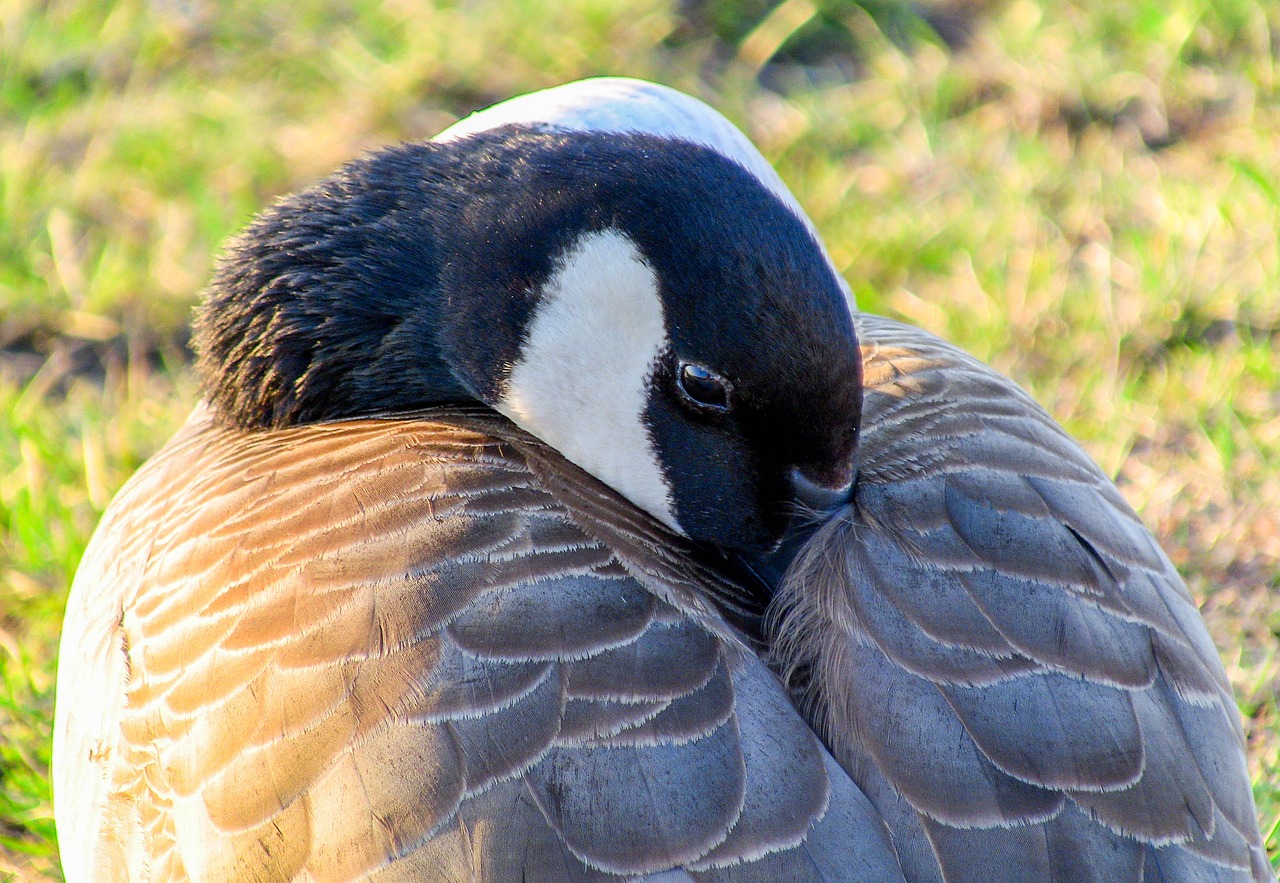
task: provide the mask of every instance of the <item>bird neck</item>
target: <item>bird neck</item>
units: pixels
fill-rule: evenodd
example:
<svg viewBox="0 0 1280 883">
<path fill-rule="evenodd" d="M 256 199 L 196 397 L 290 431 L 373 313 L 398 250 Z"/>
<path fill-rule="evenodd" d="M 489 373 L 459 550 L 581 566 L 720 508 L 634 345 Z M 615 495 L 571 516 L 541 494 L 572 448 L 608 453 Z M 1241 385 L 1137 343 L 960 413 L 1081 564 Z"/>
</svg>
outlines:
<svg viewBox="0 0 1280 883">
<path fill-rule="evenodd" d="M 358 160 L 311 189 L 286 199 L 264 214 L 228 249 L 198 310 L 194 343 L 205 392 L 220 420 L 243 428 L 260 429 L 421 409 L 431 405 L 475 401 L 477 392 L 454 373 L 440 347 L 442 315 L 448 307 L 441 296 L 438 195 L 431 186 L 434 144 L 405 146 Z"/>
</svg>

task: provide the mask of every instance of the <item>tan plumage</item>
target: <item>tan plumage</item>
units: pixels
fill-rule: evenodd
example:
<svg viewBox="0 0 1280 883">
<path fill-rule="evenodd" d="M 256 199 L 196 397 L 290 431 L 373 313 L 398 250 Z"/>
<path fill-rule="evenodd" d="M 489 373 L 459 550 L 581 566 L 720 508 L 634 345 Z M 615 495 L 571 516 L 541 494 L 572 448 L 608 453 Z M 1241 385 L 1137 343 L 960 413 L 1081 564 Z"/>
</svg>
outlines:
<svg viewBox="0 0 1280 883">
<path fill-rule="evenodd" d="M 634 874 L 700 860 L 707 865 L 798 842 L 828 806 L 827 757 L 777 684 L 709 605 L 718 577 L 677 555 L 680 541 L 503 420 L 482 416 L 354 422 L 255 435 L 217 429 L 200 413 L 121 493 L 84 565 L 72 625 L 102 609 L 96 629 L 115 631 L 130 673 L 119 701 L 117 744 L 98 761 L 111 785 L 100 809 L 104 858 L 120 877 L 247 879 L 349 879 L 379 870 L 410 874 L 425 861 L 446 879 L 513 879 L 504 869 L 514 859 L 533 880 L 586 875 L 584 863 Z M 632 537 L 614 550 L 583 529 L 588 522 Z M 100 573 L 98 550 L 113 552 L 114 577 Z M 647 800 L 630 798 L 635 779 L 648 783 Z M 787 755 L 771 753 L 757 743 L 784 740 Z M 558 476 L 561 494 L 546 491 L 548 472 Z M 875 819 L 863 798 L 855 808 Z"/>
<path fill-rule="evenodd" d="M 303 425 L 237 423 L 205 404 L 114 500 L 85 554 L 69 600 L 61 654 L 54 757 L 55 807 L 68 880 L 316 880 L 1149 881 L 1268 880 L 1235 708 L 1222 666 L 1179 575 L 1110 482 L 1048 415 L 1011 382 L 927 333 L 882 318 L 855 316 L 864 380 L 855 494 L 801 543 L 781 580 L 778 559 L 687 541 L 533 436 L 478 403 Z M 285 244 L 240 252 L 220 303 L 263 340 L 233 334 L 205 352 L 246 360 L 223 377 L 283 387 L 282 401 L 257 388 L 223 388 L 215 404 L 323 408 L 332 389 L 359 415 L 378 410 L 358 400 L 388 375 L 358 371 L 359 385 L 323 352 L 296 379 L 315 396 L 299 405 L 282 372 L 312 346 L 308 331 L 364 332 L 378 323 L 331 313 L 362 289 L 364 217 L 340 211 L 363 196 L 348 177 L 310 197 L 322 220 L 277 214 L 260 228 Z M 636 81 L 596 81 L 514 103 L 572 129 L 635 130 L 707 144 L 750 169 L 764 163 L 735 129 L 692 99 Z M 426 350 L 422 332 L 409 328 L 410 353 L 389 348 L 396 379 Z M 351 223 L 348 262 L 335 269 L 327 231 Z M 419 235 L 370 210 L 380 247 L 389 231 L 411 243 Z M 269 288 L 281 313 L 260 315 L 237 302 Z M 841 379 L 857 391 L 852 333 Z M 688 456 L 729 456 L 730 446 L 699 445 Z M 775 175 L 763 183 L 786 206 L 795 204 Z M 288 261 L 291 247 L 315 260 L 301 269 Z"/>
<path fill-rule="evenodd" d="M 1144 863 L 1189 864 L 1201 870 L 1169 879 L 1210 879 L 1232 867 L 1265 879 L 1229 689 L 1180 580 L 1114 490 L 1040 410 L 1011 385 L 927 335 L 882 319 L 861 318 L 868 397 L 856 504 L 812 541 L 777 608 L 781 637 L 769 661 L 793 675 L 798 700 L 839 761 L 819 746 L 779 685 L 709 604 L 722 578 L 681 552 L 681 541 L 500 418 L 472 414 L 331 424 L 263 434 L 218 430 L 202 412 L 124 489 L 96 536 L 77 583 L 68 634 L 112 634 L 111 651 L 127 658 L 128 678 L 107 721 L 78 721 L 111 745 L 93 760 L 108 782 L 96 821 L 102 858 L 119 879 L 332 879 L 412 877 L 428 867 L 440 880 L 592 877 L 587 865 L 632 873 L 730 862 L 781 846 L 757 880 L 814 850 L 823 879 L 841 879 L 821 857 L 861 853 L 881 873 L 901 863 L 908 879 L 993 879 L 1014 848 L 1027 879 L 1142 879 Z M 1016 547 L 984 547 L 977 529 L 958 535 L 958 501 L 1036 519 Z M 63 666 L 100 677 L 100 647 L 72 640 Z M 1097 849 L 1054 851 L 1054 837 L 1083 837 Z M 1020 606 L 999 593 L 1000 574 L 1024 593 Z M 58 796 L 78 795 L 73 781 L 59 781 Z"/>
</svg>

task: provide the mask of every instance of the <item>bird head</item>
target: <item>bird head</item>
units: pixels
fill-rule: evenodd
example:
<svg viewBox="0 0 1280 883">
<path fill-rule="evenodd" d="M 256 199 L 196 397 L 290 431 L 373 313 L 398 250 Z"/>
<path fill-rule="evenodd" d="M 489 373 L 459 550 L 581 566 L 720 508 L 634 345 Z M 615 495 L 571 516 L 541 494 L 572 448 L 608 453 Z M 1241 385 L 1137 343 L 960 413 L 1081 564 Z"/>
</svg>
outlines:
<svg viewBox="0 0 1280 883">
<path fill-rule="evenodd" d="M 716 148 L 667 133 L 550 129 L 516 122 L 423 144 L 397 147 L 356 161 L 325 182 L 272 208 L 233 246 L 215 278 L 197 324 L 197 342 L 209 397 L 223 418 L 249 429 L 426 409 L 438 404 L 477 400 L 506 416 L 680 534 L 728 549 L 767 549 L 781 538 L 800 507 L 838 501 L 849 487 L 861 402 L 861 364 L 845 291 L 806 221 L 770 181 Z"/>
</svg>

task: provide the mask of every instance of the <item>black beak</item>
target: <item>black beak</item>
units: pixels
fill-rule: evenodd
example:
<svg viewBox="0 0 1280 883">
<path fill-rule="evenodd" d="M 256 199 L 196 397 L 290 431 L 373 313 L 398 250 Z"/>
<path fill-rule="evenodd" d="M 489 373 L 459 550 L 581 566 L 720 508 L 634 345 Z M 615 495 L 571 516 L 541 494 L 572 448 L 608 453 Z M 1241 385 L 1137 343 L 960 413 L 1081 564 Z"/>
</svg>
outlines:
<svg viewBox="0 0 1280 883">
<path fill-rule="evenodd" d="M 827 486 L 808 477 L 798 466 L 789 473 L 793 501 L 802 511 L 793 516 L 790 527 L 778 543 L 771 548 L 727 553 L 722 550 L 717 550 L 732 576 L 746 591 L 735 607 L 754 615 L 754 620 L 745 615 L 734 623 L 763 642 L 760 620 L 774 594 L 781 584 L 787 569 L 812 535 L 838 508 L 851 502 L 856 481 L 856 471 L 851 479 L 836 487 Z"/>
<path fill-rule="evenodd" d="M 735 553 L 730 557 L 738 569 L 737 575 L 765 605 L 780 585 L 788 567 L 816 530 L 825 523 L 835 510 L 851 502 L 856 481 L 853 477 L 836 487 L 825 485 L 808 477 L 800 467 L 793 467 L 789 475 L 793 501 L 799 511 L 793 515 L 789 529 L 776 546 L 768 550 Z"/>
<path fill-rule="evenodd" d="M 797 503 L 819 515 L 825 515 L 846 504 L 852 499 L 853 481 L 851 480 L 834 487 L 821 484 L 811 479 L 798 467 L 793 467 L 790 474 L 793 496 Z"/>
</svg>

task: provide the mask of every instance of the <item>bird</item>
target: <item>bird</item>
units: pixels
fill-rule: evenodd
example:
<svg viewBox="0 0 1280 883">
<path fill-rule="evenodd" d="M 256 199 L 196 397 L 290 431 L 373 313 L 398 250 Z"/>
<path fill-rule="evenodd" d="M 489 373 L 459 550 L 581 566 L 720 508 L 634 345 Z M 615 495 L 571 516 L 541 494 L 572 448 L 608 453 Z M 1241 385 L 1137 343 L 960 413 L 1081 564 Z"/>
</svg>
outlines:
<svg viewBox="0 0 1280 883">
<path fill-rule="evenodd" d="M 266 210 L 225 250 L 197 312 L 194 340 L 204 396 L 182 429 L 119 491 L 90 542 L 71 588 L 60 652 L 53 753 L 54 811 L 67 880 L 1220 881 L 1273 879 L 1260 837 L 1232 689 L 1193 600 L 1169 559 L 1105 474 L 1026 392 L 979 361 L 919 328 L 861 312 L 800 204 L 748 138 L 709 105 L 664 85 L 597 77 L 518 97 L 464 119 L 429 141 L 380 149 Z"/>
</svg>

